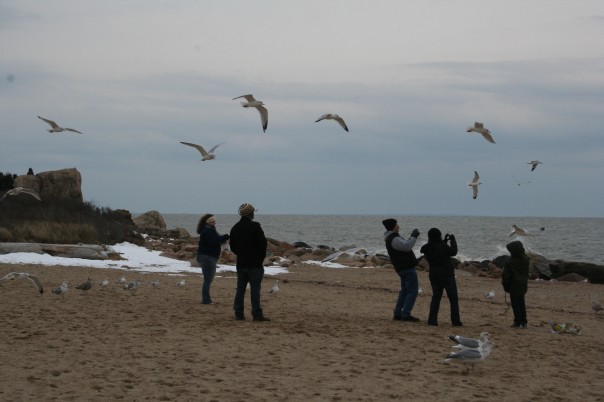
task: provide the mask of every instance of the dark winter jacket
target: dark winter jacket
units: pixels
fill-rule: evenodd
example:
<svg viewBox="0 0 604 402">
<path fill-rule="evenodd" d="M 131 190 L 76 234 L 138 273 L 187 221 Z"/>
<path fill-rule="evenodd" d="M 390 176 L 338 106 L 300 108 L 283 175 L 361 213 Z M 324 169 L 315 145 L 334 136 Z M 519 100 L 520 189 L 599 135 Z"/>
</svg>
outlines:
<svg viewBox="0 0 604 402">
<path fill-rule="evenodd" d="M 198 246 L 197 255 L 207 255 L 217 259 L 220 255 L 221 250 L 221 246 L 227 239 L 229 235 L 219 235 L 217 231 L 214 226 L 207 224 L 201 229 L 200 236 Z"/>
<path fill-rule="evenodd" d="M 519 297 L 525 295 L 528 287 L 529 265 L 529 259 L 520 241 L 514 241 L 506 245 L 506 247 L 511 255 L 511 256 L 505 264 L 502 274 L 502 282 L 504 290 L 509 293 L 511 297 Z"/>
<path fill-rule="evenodd" d="M 455 238 L 450 238 L 450 246 L 440 238 L 435 240 L 431 239 L 419 249 L 429 263 L 429 276 L 430 280 L 438 280 L 455 277 L 454 268 L 450 257 L 457 255 L 458 250 L 457 244 Z"/>
<path fill-rule="evenodd" d="M 229 244 L 231 249 L 237 256 L 236 268 L 262 268 L 264 260 L 266 256 L 267 240 L 259 223 L 255 222 L 247 217 L 241 217 L 240 221 L 231 228 Z"/>
<path fill-rule="evenodd" d="M 403 239 L 397 232 L 386 232 L 384 236 L 385 236 L 386 249 L 396 272 L 411 268 L 415 268 L 417 265 L 417 259 L 412 249 L 413 246 L 417 238 L 411 237 L 407 240 Z M 397 245 L 393 245 L 395 241 L 397 241 Z"/>
</svg>

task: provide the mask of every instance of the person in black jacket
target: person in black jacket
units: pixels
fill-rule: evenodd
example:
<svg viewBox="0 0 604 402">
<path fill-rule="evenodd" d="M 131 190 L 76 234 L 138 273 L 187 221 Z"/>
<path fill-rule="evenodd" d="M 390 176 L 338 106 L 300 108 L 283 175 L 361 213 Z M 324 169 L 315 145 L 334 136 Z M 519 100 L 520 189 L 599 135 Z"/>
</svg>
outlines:
<svg viewBox="0 0 604 402">
<path fill-rule="evenodd" d="M 201 294 L 201 304 L 213 304 L 210 294 L 210 288 L 216 273 L 217 261 L 220 255 L 221 249 L 221 245 L 229 239 L 229 234 L 219 235 L 215 227 L 217 219 L 211 214 L 205 214 L 200 219 L 197 226 L 197 232 L 200 236 L 196 258 L 202 269 L 203 279 L 204 277 Z"/>
<path fill-rule="evenodd" d="M 231 249 L 237 256 L 236 268 L 237 272 L 237 286 L 234 304 L 235 320 L 245 320 L 244 309 L 244 298 L 246 289 L 248 282 L 250 285 L 252 311 L 253 321 L 270 321 L 263 313 L 260 303 L 260 296 L 261 284 L 264 273 L 264 268 L 263 263 L 266 256 L 267 241 L 263 231 L 259 223 L 253 221 L 255 209 L 250 203 L 244 203 L 239 208 L 239 214 L 241 218 L 232 228 L 230 234 L 230 245 Z"/>
<path fill-rule="evenodd" d="M 453 326 L 463 326 L 460 317 L 458 299 L 458 294 L 454 270 L 454 267 L 451 261 L 451 257 L 456 255 L 458 250 L 455 236 L 447 234 L 443 241 L 441 231 L 436 228 L 431 228 L 428 232 L 428 242 L 420 250 L 429 264 L 429 275 L 432 291 L 432 297 L 431 301 L 428 321 L 428 325 L 438 326 L 438 313 L 443 291 L 446 291 L 450 304 L 451 322 Z M 450 245 L 446 244 L 449 240 Z"/>
<path fill-rule="evenodd" d="M 530 262 L 529 258 L 526 254 L 523 245 L 520 241 L 514 241 L 507 244 L 506 246 L 511 256 L 504 265 L 502 276 L 502 284 L 505 292 L 509 293 L 514 316 L 514 322 L 512 327 L 517 328 L 527 328 L 527 319 L 525 299 L 525 294 L 527 293 Z"/>
</svg>

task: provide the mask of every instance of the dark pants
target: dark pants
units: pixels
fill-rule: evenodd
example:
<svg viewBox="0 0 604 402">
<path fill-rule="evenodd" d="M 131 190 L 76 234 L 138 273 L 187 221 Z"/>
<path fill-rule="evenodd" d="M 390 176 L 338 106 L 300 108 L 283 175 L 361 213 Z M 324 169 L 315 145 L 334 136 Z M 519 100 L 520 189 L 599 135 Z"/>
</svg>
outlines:
<svg viewBox="0 0 604 402">
<path fill-rule="evenodd" d="M 430 279 L 432 291 L 432 297 L 430 307 L 428 322 L 429 324 L 438 325 L 438 313 L 443 292 L 446 291 L 450 304 L 451 322 L 453 325 L 457 325 L 461 324 L 458 300 L 458 295 L 455 277 L 453 275 L 452 277 L 440 279 Z"/>
<path fill-rule="evenodd" d="M 210 295 L 210 289 L 216 273 L 217 263 L 217 259 L 213 257 L 206 255 L 202 255 L 198 254 L 196 258 L 202 269 L 203 279 L 202 289 L 201 294 L 201 304 L 212 304 L 212 299 Z"/>
<path fill-rule="evenodd" d="M 527 323 L 526 310 L 525 299 L 524 295 L 518 296 L 510 296 L 511 304 L 513 310 L 514 316 L 514 324 L 519 325 L 526 325 Z"/>
<path fill-rule="evenodd" d="M 258 268 L 237 268 L 237 286 L 234 304 L 235 318 L 244 318 L 244 300 L 247 284 L 250 283 L 252 315 L 255 318 L 263 317 L 263 312 L 260 306 L 260 298 L 261 284 L 264 274 L 264 270 L 263 266 Z"/>
</svg>

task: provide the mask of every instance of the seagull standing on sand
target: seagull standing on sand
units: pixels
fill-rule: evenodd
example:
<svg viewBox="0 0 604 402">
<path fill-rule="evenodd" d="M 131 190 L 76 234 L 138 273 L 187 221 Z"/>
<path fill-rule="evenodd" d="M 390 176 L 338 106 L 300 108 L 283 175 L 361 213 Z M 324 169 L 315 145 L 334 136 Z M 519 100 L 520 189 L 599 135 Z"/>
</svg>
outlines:
<svg viewBox="0 0 604 402">
<path fill-rule="evenodd" d="M 104 278 L 102 282 L 98 285 L 102 288 L 107 288 L 109 286 L 110 282 L 108 278 Z"/>
<path fill-rule="evenodd" d="M 539 164 L 541 164 L 543 163 L 537 160 L 532 160 L 534 161 L 527 162 L 527 164 L 531 164 L 532 165 L 531 170 L 531 172 L 534 171 Z"/>
<path fill-rule="evenodd" d="M 77 289 L 84 291 L 82 292 L 86 294 L 88 290 L 90 290 L 92 287 L 93 278 L 87 278 L 86 282 L 76 286 L 76 290 Z"/>
<path fill-rule="evenodd" d="M 602 311 L 604 309 L 598 301 L 594 300 L 592 300 L 591 307 L 597 315 L 598 311 Z"/>
<path fill-rule="evenodd" d="M 0 278 L 0 283 L 7 280 L 22 279 L 26 278 L 30 280 L 34 285 L 37 289 L 40 294 L 43 294 L 43 287 L 39 279 L 34 275 L 24 272 L 11 272 Z"/>
<path fill-rule="evenodd" d="M 347 132 L 349 132 L 349 130 L 343 118 L 336 114 L 324 114 L 318 119 L 314 122 L 318 122 L 322 120 L 333 120 L 337 121 L 342 128 Z"/>
<path fill-rule="evenodd" d="M 511 226 L 513 227 L 513 231 L 510 233 L 509 237 L 512 237 L 513 235 L 524 236 L 535 236 L 532 234 L 527 232 L 523 229 L 514 224 Z"/>
<path fill-rule="evenodd" d="M 83 133 L 79 131 L 71 128 L 64 128 L 60 126 L 55 122 L 54 121 L 37 116 L 39 118 L 47 123 L 52 127 L 46 131 L 53 133 L 57 133 L 65 131 L 69 131 L 81 134 Z"/>
<path fill-rule="evenodd" d="M 160 280 L 158 279 L 152 281 L 148 284 L 152 287 L 155 288 L 159 288 L 160 284 Z"/>
<path fill-rule="evenodd" d="M 495 292 L 496 291 L 492 290 L 488 292 L 486 292 L 485 291 L 484 296 L 487 300 L 491 300 L 491 302 L 492 302 L 495 296 Z"/>
<path fill-rule="evenodd" d="M 275 293 L 275 294 L 280 291 L 280 289 L 278 285 L 278 281 L 277 279 L 269 291 L 269 293 Z"/>
<path fill-rule="evenodd" d="M 176 281 L 176 286 L 179 287 L 184 287 L 186 285 L 186 281 L 187 280 L 183 279 L 181 280 L 177 282 Z"/>
<path fill-rule="evenodd" d="M 39 195 L 35 190 L 21 187 L 17 187 L 7 191 L 4 194 L 0 199 L 1 202 L 5 197 L 10 196 L 21 194 L 21 193 L 30 195 L 37 199 L 37 200 L 42 201 L 40 196 Z"/>
<path fill-rule="evenodd" d="M 467 370 L 466 373 L 469 373 L 470 369 L 474 370 L 474 366 L 479 363 L 485 360 L 490 354 L 492 345 L 489 341 L 477 348 L 467 348 L 454 352 L 445 355 L 445 362 L 451 362 L 463 364 L 465 365 Z"/>
<path fill-rule="evenodd" d="M 475 122 L 473 127 L 469 127 L 467 128 L 467 132 L 476 132 L 481 134 L 485 139 L 486 140 L 491 143 L 495 143 L 490 131 L 488 129 L 484 128 L 483 123 L 479 122 Z"/>
<path fill-rule="evenodd" d="M 116 284 L 121 285 L 121 284 L 125 284 L 127 281 L 125 277 L 126 276 L 122 276 L 121 278 L 116 281 Z"/>
<path fill-rule="evenodd" d="M 268 122 L 268 111 L 264 106 L 264 102 L 256 100 L 252 94 L 247 95 L 243 95 L 232 99 L 234 100 L 242 98 L 246 98 L 247 102 L 241 102 L 241 106 L 245 108 L 254 107 L 258 110 L 260 114 L 263 131 L 265 133 L 267 128 Z"/>
<path fill-rule="evenodd" d="M 182 144 L 195 148 L 201 153 L 202 157 L 201 161 L 211 160 L 215 159 L 215 155 L 214 152 L 217 147 L 223 144 L 224 144 L 224 142 L 214 146 L 210 150 L 206 152 L 206 150 L 201 146 L 196 144 L 185 142 L 179 142 Z"/>
<path fill-rule="evenodd" d="M 63 281 L 60 287 L 54 288 L 52 291 L 53 294 L 61 295 L 63 297 L 68 291 L 69 290 L 67 281 Z"/>
<path fill-rule="evenodd" d="M 131 281 L 128 285 L 124 286 L 124 290 L 126 290 L 130 291 L 133 296 L 136 292 L 141 282 L 139 279 L 137 279 L 132 282 Z"/>
<path fill-rule="evenodd" d="M 467 183 L 468 187 L 472 187 L 473 195 L 473 199 L 476 199 L 478 194 L 478 185 L 482 184 L 483 183 L 479 182 L 479 175 L 476 170 L 474 173 L 474 177 L 472 181 Z"/>
</svg>

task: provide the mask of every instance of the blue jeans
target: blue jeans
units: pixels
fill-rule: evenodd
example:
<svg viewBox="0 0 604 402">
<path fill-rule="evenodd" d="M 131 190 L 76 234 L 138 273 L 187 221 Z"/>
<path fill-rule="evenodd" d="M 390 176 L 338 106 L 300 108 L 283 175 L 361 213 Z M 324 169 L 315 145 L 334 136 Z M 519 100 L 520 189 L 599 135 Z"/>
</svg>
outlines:
<svg viewBox="0 0 604 402">
<path fill-rule="evenodd" d="M 450 306 L 451 322 L 453 325 L 457 325 L 461 324 L 458 300 L 458 294 L 455 277 L 451 276 L 452 277 L 440 279 L 430 279 L 432 291 L 432 296 L 428 321 L 428 324 L 438 325 L 438 313 L 441 299 L 444 291 L 446 291 Z"/>
<path fill-rule="evenodd" d="M 260 306 L 260 298 L 261 284 L 264 273 L 264 267 L 260 267 L 256 268 L 237 268 L 237 285 L 234 303 L 235 318 L 244 318 L 244 300 L 247 284 L 250 283 L 252 315 L 255 318 L 263 317 L 263 311 Z"/>
<path fill-rule="evenodd" d="M 415 267 L 402 270 L 396 273 L 399 275 L 401 282 L 401 286 L 398 298 L 395 306 L 394 313 L 394 318 L 402 318 L 411 316 L 411 312 L 414 306 L 418 293 L 418 287 L 419 289 L 417 273 Z"/>
<path fill-rule="evenodd" d="M 204 278 L 202 286 L 201 295 L 201 304 L 211 304 L 212 300 L 210 294 L 210 288 L 216 274 L 217 260 L 216 258 L 206 255 L 202 255 L 198 254 L 197 259 L 202 269 L 203 278 Z"/>
</svg>

